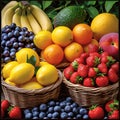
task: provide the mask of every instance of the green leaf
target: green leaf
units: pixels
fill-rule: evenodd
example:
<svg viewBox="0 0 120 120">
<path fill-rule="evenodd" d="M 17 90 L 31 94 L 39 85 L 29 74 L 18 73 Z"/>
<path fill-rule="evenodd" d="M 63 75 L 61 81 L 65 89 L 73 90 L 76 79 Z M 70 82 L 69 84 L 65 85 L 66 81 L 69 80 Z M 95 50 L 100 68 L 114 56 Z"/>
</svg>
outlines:
<svg viewBox="0 0 120 120">
<path fill-rule="evenodd" d="M 32 64 L 34 67 L 36 63 L 36 57 L 32 55 L 29 59 L 27 54 L 27 61 L 25 62 Z"/>
<path fill-rule="evenodd" d="M 105 1 L 98 1 L 99 6 L 100 5 L 104 4 Z"/>
<path fill-rule="evenodd" d="M 35 69 L 35 74 L 34 72 L 35 76 L 37 72 L 40 67 L 38 66 L 36 66 Z"/>
<path fill-rule="evenodd" d="M 105 8 L 106 12 L 109 12 L 113 6 L 117 1 L 106 1 L 105 4 Z"/>
<path fill-rule="evenodd" d="M 42 1 L 42 5 L 43 9 L 44 10 L 49 7 L 52 3 L 54 1 Z"/>
<path fill-rule="evenodd" d="M 88 7 L 89 5 L 92 6 L 96 4 L 96 1 L 85 1 L 85 3 Z"/>
<path fill-rule="evenodd" d="M 67 0 L 69 1 L 66 1 L 65 6 L 66 8 L 71 2 L 71 0 Z"/>
<path fill-rule="evenodd" d="M 100 13 L 98 11 L 95 7 L 89 6 L 91 7 L 86 8 L 87 11 L 90 17 L 93 18 Z"/>
<path fill-rule="evenodd" d="M 30 5 L 31 4 L 38 6 L 40 8 L 42 8 L 42 4 L 41 6 L 40 2 L 36 1 L 30 1 Z"/>
</svg>

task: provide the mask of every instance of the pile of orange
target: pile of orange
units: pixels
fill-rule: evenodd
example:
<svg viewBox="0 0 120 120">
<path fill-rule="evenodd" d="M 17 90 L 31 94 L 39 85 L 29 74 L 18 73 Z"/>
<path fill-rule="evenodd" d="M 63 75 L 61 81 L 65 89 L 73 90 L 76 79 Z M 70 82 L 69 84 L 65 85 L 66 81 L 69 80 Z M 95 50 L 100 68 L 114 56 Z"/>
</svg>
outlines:
<svg viewBox="0 0 120 120">
<path fill-rule="evenodd" d="M 93 39 L 93 33 L 90 26 L 84 23 L 79 23 L 81 24 L 77 24 L 72 31 L 69 27 L 63 26 L 59 26 L 55 28 L 54 29 L 51 33 L 46 31 L 42 31 L 35 35 L 34 42 L 37 47 L 41 49 L 41 57 L 46 61 L 51 64 L 55 65 L 59 65 L 61 63 L 65 60 L 69 62 L 71 62 L 76 58 L 80 56 L 83 52 L 87 52 L 87 45 L 92 42 L 92 44 L 94 44 L 98 43 L 98 41 L 94 39 L 93 41 L 92 37 Z"/>
</svg>

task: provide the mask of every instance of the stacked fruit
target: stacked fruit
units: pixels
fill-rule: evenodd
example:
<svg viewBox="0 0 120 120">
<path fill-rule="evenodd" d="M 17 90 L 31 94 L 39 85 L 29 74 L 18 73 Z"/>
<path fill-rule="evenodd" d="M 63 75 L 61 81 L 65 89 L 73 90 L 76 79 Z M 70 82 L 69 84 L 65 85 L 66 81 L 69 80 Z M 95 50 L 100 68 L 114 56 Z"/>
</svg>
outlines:
<svg viewBox="0 0 120 120">
<path fill-rule="evenodd" d="M 15 86 L 26 89 L 30 90 L 33 89 L 40 89 L 51 84 L 55 83 L 58 79 L 59 75 L 58 76 L 58 71 L 55 66 L 52 65 L 46 62 L 41 62 L 39 61 L 39 57 L 38 55 L 33 49 L 29 48 L 23 48 L 17 52 L 16 55 L 16 61 L 13 61 L 6 64 L 5 65 L 2 70 L 2 75 L 6 83 L 10 85 Z M 51 79 L 48 79 L 49 78 Z"/>
<path fill-rule="evenodd" d="M 109 85 L 112 84 L 116 83 L 119 79 L 118 73 L 119 71 L 119 62 L 115 61 L 117 60 L 111 56 L 106 52 L 102 52 L 100 55 L 98 52 L 93 52 L 89 54 L 87 53 L 83 53 L 79 56 L 81 57 L 76 58 L 69 66 L 65 68 L 63 72 L 66 79 L 75 84 L 78 84 L 89 87 L 104 87 Z"/>
<path fill-rule="evenodd" d="M 16 23 L 17 26 L 22 27 L 28 27 L 26 28 L 30 31 L 33 31 L 35 34 L 42 30 L 50 30 L 50 32 L 53 28 L 52 29 L 52 24 L 49 18 L 45 12 L 41 9 L 35 5 L 31 5 L 26 1 L 21 1 L 19 2 L 15 1 L 11 1 L 3 8 L 1 14 L 2 12 L 2 27 L 7 26 L 5 25 L 10 25 L 12 23 Z"/>
</svg>

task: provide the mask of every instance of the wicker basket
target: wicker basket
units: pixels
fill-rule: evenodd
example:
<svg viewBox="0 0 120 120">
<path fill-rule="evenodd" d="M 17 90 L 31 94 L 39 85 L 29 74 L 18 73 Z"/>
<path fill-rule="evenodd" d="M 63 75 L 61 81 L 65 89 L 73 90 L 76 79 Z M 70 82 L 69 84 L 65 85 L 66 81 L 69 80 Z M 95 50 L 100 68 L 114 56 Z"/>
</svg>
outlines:
<svg viewBox="0 0 120 120">
<path fill-rule="evenodd" d="M 63 82 L 73 100 L 81 106 L 87 107 L 91 107 L 90 106 L 95 104 L 100 105 L 102 105 L 108 101 L 112 99 L 118 98 L 117 97 L 119 90 L 119 82 L 115 83 L 115 84 L 104 87 L 93 88 L 91 87 L 86 87 L 78 84 L 74 84 L 69 81 L 64 77 L 63 78 Z"/>
<path fill-rule="evenodd" d="M 2 80 L 2 88 L 5 99 L 7 99 L 12 105 L 16 105 L 20 107 L 21 108 L 28 108 L 36 106 L 42 103 L 44 103 L 51 99 L 57 99 L 59 97 L 60 89 L 63 78 L 62 73 L 58 70 L 59 77 L 57 81 L 55 81 L 57 82 L 53 84 L 48 86 L 41 89 L 35 90 L 26 90 L 22 88 L 19 88 L 14 86 L 14 87 L 10 85 L 9 85 Z"/>
</svg>

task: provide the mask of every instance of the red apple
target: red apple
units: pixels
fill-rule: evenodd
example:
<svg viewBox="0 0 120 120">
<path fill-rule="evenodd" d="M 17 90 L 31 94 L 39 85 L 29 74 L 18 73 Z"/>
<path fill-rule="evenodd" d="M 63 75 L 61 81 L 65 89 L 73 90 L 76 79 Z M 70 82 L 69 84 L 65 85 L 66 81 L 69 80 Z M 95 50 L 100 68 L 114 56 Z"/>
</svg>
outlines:
<svg viewBox="0 0 120 120">
<path fill-rule="evenodd" d="M 103 35 L 99 41 L 99 46 L 104 50 L 102 51 L 108 52 L 108 54 L 112 56 L 117 59 L 118 59 L 119 50 L 118 41 L 119 43 L 118 38 L 118 33 L 110 33 Z"/>
</svg>

